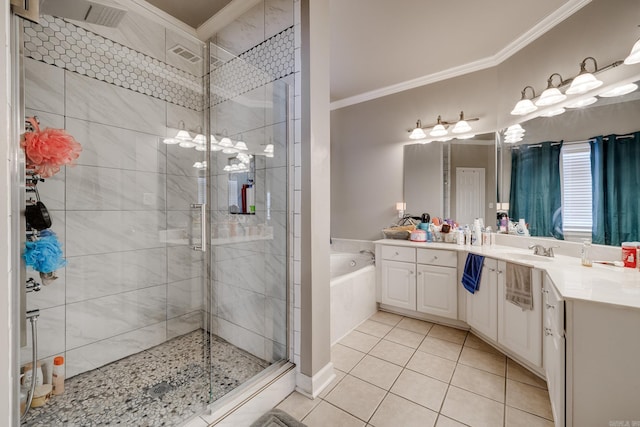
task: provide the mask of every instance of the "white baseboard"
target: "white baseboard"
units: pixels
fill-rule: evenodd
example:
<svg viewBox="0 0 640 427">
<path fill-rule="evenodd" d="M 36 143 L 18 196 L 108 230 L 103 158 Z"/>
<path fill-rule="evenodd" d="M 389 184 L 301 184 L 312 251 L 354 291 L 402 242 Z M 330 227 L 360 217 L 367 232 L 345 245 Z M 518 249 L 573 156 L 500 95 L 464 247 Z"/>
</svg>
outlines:
<svg viewBox="0 0 640 427">
<path fill-rule="evenodd" d="M 331 382 L 336 376 L 333 369 L 333 363 L 331 361 L 326 365 L 312 377 L 310 377 L 296 370 L 296 391 L 311 399 L 315 399 Z"/>
</svg>

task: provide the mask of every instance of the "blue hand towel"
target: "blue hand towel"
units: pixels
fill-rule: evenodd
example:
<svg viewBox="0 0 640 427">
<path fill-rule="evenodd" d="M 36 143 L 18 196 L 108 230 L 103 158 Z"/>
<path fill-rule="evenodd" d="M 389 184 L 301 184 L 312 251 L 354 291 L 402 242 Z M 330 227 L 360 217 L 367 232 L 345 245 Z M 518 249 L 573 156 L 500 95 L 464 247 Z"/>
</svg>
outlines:
<svg viewBox="0 0 640 427">
<path fill-rule="evenodd" d="M 466 260 L 462 278 L 461 283 L 470 293 L 474 294 L 479 288 L 481 276 L 482 269 L 484 260 L 484 256 L 469 253 Z"/>
</svg>

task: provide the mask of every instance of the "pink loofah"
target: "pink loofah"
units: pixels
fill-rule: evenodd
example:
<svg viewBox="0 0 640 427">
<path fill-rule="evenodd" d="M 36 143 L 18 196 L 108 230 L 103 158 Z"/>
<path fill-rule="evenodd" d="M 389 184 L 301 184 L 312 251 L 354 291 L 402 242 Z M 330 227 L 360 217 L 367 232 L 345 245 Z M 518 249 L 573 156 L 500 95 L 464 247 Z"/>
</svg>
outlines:
<svg viewBox="0 0 640 427">
<path fill-rule="evenodd" d="M 21 146 L 25 149 L 27 160 L 27 167 L 36 171 L 41 177 L 48 178 L 60 171 L 61 166 L 66 165 L 72 165 L 74 161 L 78 158 L 82 148 L 80 144 L 70 135 L 64 129 L 57 129 L 47 128 L 41 131 L 34 117 L 26 119 L 32 124 L 34 131 L 25 133 L 21 142 Z"/>
</svg>

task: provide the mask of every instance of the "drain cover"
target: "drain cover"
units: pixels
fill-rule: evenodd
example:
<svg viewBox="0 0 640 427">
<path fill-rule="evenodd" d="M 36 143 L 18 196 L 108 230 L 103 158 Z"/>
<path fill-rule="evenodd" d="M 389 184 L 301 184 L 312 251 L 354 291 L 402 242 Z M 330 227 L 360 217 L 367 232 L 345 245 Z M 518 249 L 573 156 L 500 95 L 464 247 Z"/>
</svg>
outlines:
<svg viewBox="0 0 640 427">
<path fill-rule="evenodd" d="M 172 386 L 169 383 L 165 382 L 161 382 L 149 388 L 147 391 L 148 394 L 153 397 L 160 398 L 165 394 L 171 390 L 172 390 Z"/>
</svg>

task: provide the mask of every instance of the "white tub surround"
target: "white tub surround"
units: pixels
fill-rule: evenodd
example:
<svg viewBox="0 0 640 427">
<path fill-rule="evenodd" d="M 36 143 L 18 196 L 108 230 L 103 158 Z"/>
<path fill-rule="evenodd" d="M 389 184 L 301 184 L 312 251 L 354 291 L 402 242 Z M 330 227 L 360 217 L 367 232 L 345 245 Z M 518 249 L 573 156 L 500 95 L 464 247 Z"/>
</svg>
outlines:
<svg viewBox="0 0 640 427">
<path fill-rule="evenodd" d="M 591 267 L 583 267 L 577 257 L 557 255 L 553 258 L 536 256 L 522 247 L 534 242 L 555 246 L 558 242 L 547 240 L 520 238 L 514 240 L 502 237 L 500 243 L 513 243 L 519 247 L 503 245 L 474 247 L 440 243 L 420 243 L 389 239 L 376 241 L 376 254 L 385 252 L 388 260 L 397 253 L 403 263 L 411 265 L 410 257 L 420 253 L 441 253 L 446 257 L 458 252 L 458 279 L 452 289 L 458 294 L 458 319 L 439 318 L 417 311 L 413 306 L 381 304 L 381 308 L 442 323 L 458 322 L 458 326 L 469 328 L 490 344 L 516 359 L 547 380 L 556 426 L 603 425 L 612 422 L 629 423 L 638 419 L 637 386 L 640 382 L 640 371 L 637 367 L 637 356 L 640 352 L 640 342 L 637 338 L 637 331 L 640 327 L 640 274 L 639 270 L 595 264 Z M 533 310 L 524 311 L 505 300 L 507 261 L 532 267 Z M 474 295 L 466 291 L 459 281 L 467 252 L 486 256 L 479 289 Z M 604 259 L 620 259 L 616 248 L 597 248 Z M 413 282 L 409 280 L 387 282 L 396 294 Z M 558 253 L 577 253 L 579 245 L 561 242 Z M 382 302 L 380 286 L 386 279 L 381 265 L 378 269 L 378 302 Z M 416 298 L 416 288 L 403 291 L 407 298 Z M 434 288 L 445 287 L 445 280 L 439 279 Z"/>
</svg>

